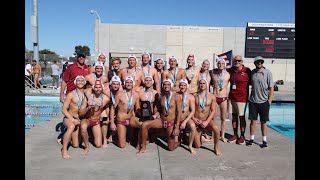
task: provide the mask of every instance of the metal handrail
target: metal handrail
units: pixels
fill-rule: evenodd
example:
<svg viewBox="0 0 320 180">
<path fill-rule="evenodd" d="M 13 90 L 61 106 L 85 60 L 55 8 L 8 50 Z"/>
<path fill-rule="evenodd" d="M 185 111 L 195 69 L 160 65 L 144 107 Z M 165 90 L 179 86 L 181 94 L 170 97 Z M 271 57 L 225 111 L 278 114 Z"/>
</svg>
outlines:
<svg viewBox="0 0 320 180">
<path fill-rule="evenodd" d="M 31 79 L 25 76 L 29 81 L 28 82 L 25 78 L 25 87 L 27 87 L 29 91 L 30 90 L 34 90 L 29 87 L 29 86 L 34 87 L 36 87 L 36 90 L 40 92 L 40 93 L 44 93 L 38 88 L 37 87 L 34 83 L 33 83 Z"/>
</svg>

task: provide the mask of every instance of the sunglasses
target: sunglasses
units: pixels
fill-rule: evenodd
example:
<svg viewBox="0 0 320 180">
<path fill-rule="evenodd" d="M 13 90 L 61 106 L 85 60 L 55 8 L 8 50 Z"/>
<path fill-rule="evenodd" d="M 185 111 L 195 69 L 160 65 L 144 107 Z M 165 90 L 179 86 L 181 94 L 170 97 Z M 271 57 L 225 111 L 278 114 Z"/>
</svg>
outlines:
<svg viewBox="0 0 320 180">
<path fill-rule="evenodd" d="M 253 63 L 259 64 L 263 64 L 263 61 L 258 61 L 260 60 L 256 61 Z"/>
<path fill-rule="evenodd" d="M 242 62 L 242 60 L 235 60 L 235 62 Z"/>
</svg>

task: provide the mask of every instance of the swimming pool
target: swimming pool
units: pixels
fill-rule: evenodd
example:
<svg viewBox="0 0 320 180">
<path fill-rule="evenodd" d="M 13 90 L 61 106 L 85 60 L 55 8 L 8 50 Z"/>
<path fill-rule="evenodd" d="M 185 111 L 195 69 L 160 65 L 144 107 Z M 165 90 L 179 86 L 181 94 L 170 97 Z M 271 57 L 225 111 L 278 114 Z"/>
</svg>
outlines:
<svg viewBox="0 0 320 180">
<path fill-rule="evenodd" d="M 290 139 L 295 140 L 295 103 L 290 103 L 278 102 L 276 103 L 272 103 L 270 109 L 269 114 L 269 118 L 268 127 L 290 138 Z M 246 116 L 248 117 L 249 114 L 248 109 L 248 105 L 247 107 Z M 259 121 L 257 123 L 261 123 Z M 258 121 L 259 119 L 259 117 L 258 116 Z"/>
<path fill-rule="evenodd" d="M 28 132 L 31 128 L 35 126 L 39 123 L 46 121 L 48 121 L 60 113 L 61 113 L 61 104 L 58 96 L 25 96 L 25 132 Z"/>
<path fill-rule="evenodd" d="M 269 114 L 270 120 L 268 124 L 268 127 L 288 137 L 293 140 L 295 140 L 295 103 L 272 103 Z"/>
</svg>

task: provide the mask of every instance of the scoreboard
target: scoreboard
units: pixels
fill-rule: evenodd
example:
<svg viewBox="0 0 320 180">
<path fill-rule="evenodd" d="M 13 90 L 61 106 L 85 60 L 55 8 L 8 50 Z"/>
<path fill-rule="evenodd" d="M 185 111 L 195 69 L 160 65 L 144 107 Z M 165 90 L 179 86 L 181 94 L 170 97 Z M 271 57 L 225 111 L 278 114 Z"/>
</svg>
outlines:
<svg viewBox="0 0 320 180">
<path fill-rule="evenodd" d="M 248 23 L 246 29 L 245 52 L 245 57 L 252 58 L 257 56 L 261 56 L 265 58 L 290 58 L 295 59 L 295 24 L 287 23 Z"/>
</svg>

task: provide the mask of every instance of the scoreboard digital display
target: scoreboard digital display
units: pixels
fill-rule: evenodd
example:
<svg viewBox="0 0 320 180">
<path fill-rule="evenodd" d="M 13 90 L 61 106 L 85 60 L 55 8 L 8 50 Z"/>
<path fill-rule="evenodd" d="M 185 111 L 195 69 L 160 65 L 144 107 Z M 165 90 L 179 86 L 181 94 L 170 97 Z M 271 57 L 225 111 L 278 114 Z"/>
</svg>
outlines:
<svg viewBox="0 0 320 180">
<path fill-rule="evenodd" d="M 261 56 L 265 58 L 288 58 L 295 59 L 295 24 L 287 23 L 248 23 L 246 30 L 245 51 L 245 57 L 252 58 L 257 56 Z"/>
</svg>

